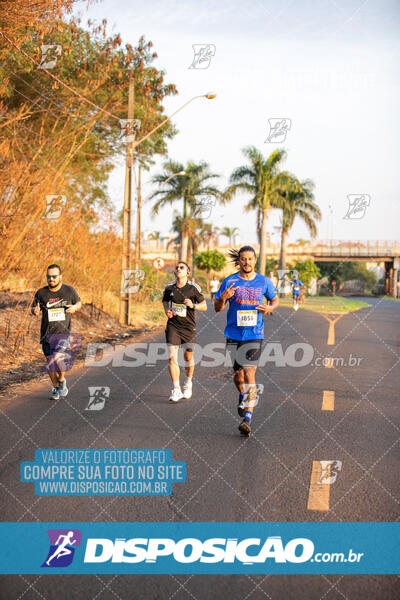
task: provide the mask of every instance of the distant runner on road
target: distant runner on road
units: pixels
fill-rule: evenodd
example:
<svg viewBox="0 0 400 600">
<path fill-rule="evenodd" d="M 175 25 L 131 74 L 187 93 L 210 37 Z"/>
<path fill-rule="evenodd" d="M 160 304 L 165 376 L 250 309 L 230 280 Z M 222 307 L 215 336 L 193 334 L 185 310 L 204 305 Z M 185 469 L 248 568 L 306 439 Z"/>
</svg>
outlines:
<svg viewBox="0 0 400 600">
<path fill-rule="evenodd" d="M 256 256 L 255 250 L 250 246 L 243 246 L 239 251 L 231 250 L 230 255 L 235 265 L 240 267 L 239 272 L 231 275 L 224 279 L 216 295 L 214 306 L 217 313 L 225 309 L 226 302 L 229 302 L 227 317 L 227 325 L 224 332 L 226 339 L 227 349 L 233 359 L 234 382 L 239 392 L 238 415 L 244 419 L 238 427 L 242 435 L 249 436 L 251 432 L 251 425 L 254 407 L 257 399 L 257 391 L 255 378 L 257 366 L 261 353 L 262 340 L 264 339 L 264 327 L 263 316 L 273 312 L 279 305 L 276 289 L 270 278 L 255 272 Z M 270 305 L 262 304 L 263 297 L 270 301 Z"/>
<path fill-rule="evenodd" d="M 296 278 L 293 278 L 291 282 L 292 289 L 293 305 L 294 310 L 297 311 L 299 307 L 299 299 L 301 291 L 303 284 L 300 279 Z"/>
<path fill-rule="evenodd" d="M 176 281 L 166 286 L 164 292 L 162 300 L 165 313 L 168 318 L 166 329 L 166 341 L 169 347 L 169 370 L 173 384 L 173 388 L 169 398 L 170 402 L 177 402 L 182 398 L 189 399 L 192 395 L 192 379 L 194 370 L 193 347 L 196 335 L 195 310 L 206 311 L 207 305 L 200 288 L 197 284 L 188 282 L 190 269 L 187 263 L 180 261 L 175 269 Z M 180 370 L 178 362 L 178 352 L 181 345 L 184 349 L 184 353 L 186 377 L 182 391 L 180 385 Z"/>
<path fill-rule="evenodd" d="M 213 301 L 217 292 L 219 288 L 220 283 L 214 274 L 214 277 L 211 279 L 210 284 L 211 300 Z"/>
<path fill-rule="evenodd" d="M 70 345 L 71 315 L 80 309 L 82 305 L 78 294 L 73 287 L 62 283 L 62 277 L 60 265 L 52 264 L 47 267 L 47 276 L 48 285 L 38 290 L 35 294 L 31 309 L 31 313 L 36 316 L 42 313 L 40 337 L 40 342 L 47 361 L 47 370 L 53 386 L 51 398 L 55 400 L 68 394 L 65 376 L 65 365 L 63 360 L 65 356 L 65 351 Z"/>
</svg>

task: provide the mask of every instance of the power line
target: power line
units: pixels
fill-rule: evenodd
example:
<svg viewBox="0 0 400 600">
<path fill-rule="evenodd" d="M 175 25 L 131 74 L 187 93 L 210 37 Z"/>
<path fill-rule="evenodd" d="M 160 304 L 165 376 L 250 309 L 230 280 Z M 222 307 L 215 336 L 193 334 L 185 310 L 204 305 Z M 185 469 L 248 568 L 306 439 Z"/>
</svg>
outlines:
<svg viewBox="0 0 400 600">
<path fill-rule="evenodd" d="M 118 117 L 109 111 L 100 107 L 75 90 L 70 86 L 44 68 L 21 48 L 16 45 L 4 32 L 0 32 L 6 41 L 13 46 L 34 64 L 53 79 L 69 90 L 73 93 L 78 97 L 86 102 L 100 111 L 117 120 L 120 121 L 120 117 Z"/>
<path fill-rule="evenodd" d="M 44 140 L 49 142 L 51 144 L 55 143 L 54 142 L 54 141 L 42 135 L 27 127 L 22 123 L 21 124 L 20 120 L 16 120 L 12 122 L 17 124 L 22 127 L 29 132 Z M 4 114 L 8 114 L 10 113 L 6 113 Z M 10 128 L 9 124 L 8 127 L 9 128 Z M 6 125 L 7 127 L 7 124 L 5 124 Z"/>
<path fill-rule="evenodd" d="M 4 63 L 0 63 L 1 68 L 5 70 L 9 73 L 16 77 L 21 81 L 27 85 L 39 95 L 62 109 L 67 114 L 78 120 L 84 124 L 87 124 L 89 121 L 89 119 L 83 119 L 72 112 L 68 109 L 64 103 L 56 102 L 54 99 L 38 90 L 33 86 L 25 79 L 5 66 Z M 48 109 L 44 109 L 57 117 L 58 120 L 59 116 Z M 14 90 L 20 93 L 15 86 Z M 27 99 L 31 101 L 28 97 Z"/>
<path fill-rule="evenodd" d="M 18 94 L 27 100 L 34 105 L 40 107 L 46 112 L 50 114 L 58 120 L 61 117 L 50 109 L 46 108 L 43 104 L 32 99 L 27 96 L 14 87 L 13 90 Z M 1 65 L 1 68 L 3 68 L 17 77 L 27 85 L 29 86 L 41 96 L 52 102 L 51 98 L 47 97 L 46 95 L 42 94 L 21 77 L 20 77 L 12 71 Z M 78 119 L 85 125 L 89 124 L 89 119 L 84 120 L 79 117 L 77 117 L 72 113 L 66 109 L 65 113 L 70 114 L 75 118 Z M 92 132 L 92 135 L 98 139 L 102 143 L 104 143 L 104 139 L 97 135 L 96 133 Z M 75 128 L 72 130 L 78 132 L 79 130 Z M 94 125 L 92 123 L 91 127 Z"/>
</svg>

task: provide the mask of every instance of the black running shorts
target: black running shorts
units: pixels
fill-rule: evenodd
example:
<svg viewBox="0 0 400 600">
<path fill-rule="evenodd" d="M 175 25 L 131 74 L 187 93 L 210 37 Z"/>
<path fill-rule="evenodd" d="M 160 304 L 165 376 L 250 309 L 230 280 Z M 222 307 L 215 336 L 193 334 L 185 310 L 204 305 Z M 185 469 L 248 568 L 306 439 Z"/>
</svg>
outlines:
<svg viewBox="0 0 400 600">
<path fill-rule="evenodd" d="M 246 366 L 250 366 L 257 367 L 257 365 L 261 355 L 262 345 L 263 340 L 261 339 L 247 340 L 243 341 L 226 338 L 226 348 L 232 360 L 234 372 L 240 370 Z"/>
<path fill-rule="evenodd" d="M 179 346 L 183 345 L 185 350 L 190 352 L 193 351 L 193 345 L 195 341 L 195 333 L 189 336 L 180 332 L 173 326 L 169 326 L 165 331 L 167 344 L 172 345 Z"/>
</svg>

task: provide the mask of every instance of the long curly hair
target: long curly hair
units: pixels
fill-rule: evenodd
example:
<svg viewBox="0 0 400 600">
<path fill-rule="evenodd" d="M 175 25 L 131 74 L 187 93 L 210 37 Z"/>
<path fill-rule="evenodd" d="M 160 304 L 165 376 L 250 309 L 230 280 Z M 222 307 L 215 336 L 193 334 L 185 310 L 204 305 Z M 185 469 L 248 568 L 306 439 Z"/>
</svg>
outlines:
<svg viewBox="0 0 400 600">
<path fill-rule="evenodd" d="M 240 254 L 247 251 L 253 252 L 256 257 L 256 253 L 253 247 L 249 245 L 247 245 L 242 247 L 238 250 L 234 249 L 229 249 L 228 254 L 230 258 L 230 262 L 234 262 L 235 266 L 239 266 L 239 262 Z"/>
</svg>

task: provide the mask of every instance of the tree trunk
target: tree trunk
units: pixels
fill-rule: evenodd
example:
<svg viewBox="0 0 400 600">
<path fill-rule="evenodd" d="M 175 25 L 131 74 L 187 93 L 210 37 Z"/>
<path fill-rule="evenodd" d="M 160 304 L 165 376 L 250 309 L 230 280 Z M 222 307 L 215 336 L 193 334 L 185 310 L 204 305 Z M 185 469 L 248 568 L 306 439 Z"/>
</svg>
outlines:
<svg viewBox="0 0 400 600">
<path fill-rule="evenodd" d="M 259 271 L 261 275 L 265 275 L 266 261 L 266 239 L 267 219 L 267 215 L 268 209 L 263 209 L 262 212 L 261 235 L 260 244 L 260 254 L 259 267 Z"/>
<path fill-rule="evenodd" d="M 180 259 L 178 260 L 182 261 L 187 262 L 188 244 L 188 237 L 187 233 L 182 232 L 181 237 L 181 246 Z"/>
<path fill-rule="evenodd" d="M 287 232 L 282 227 L 281 238 L 281 245 L 280 252 L 279 267 L 277 267 L 281 270 L 285 270 L 286 268 L 286 238 Z"/>
<path fill-rule="evenodd" d="M 260 207 L 258 207 L 257 212 L 257 233 L 258 241 L 260 249 L 261 249 L 261 211 Z"/>
</svg>

